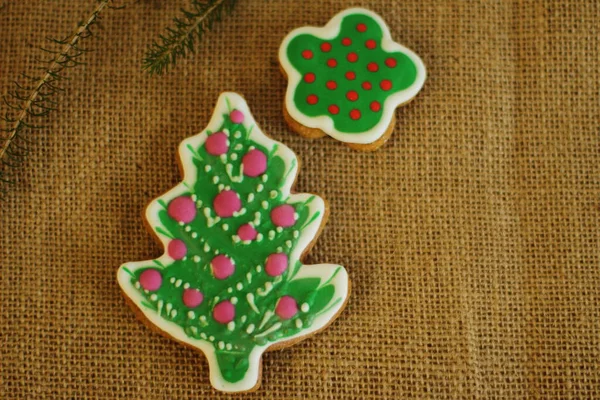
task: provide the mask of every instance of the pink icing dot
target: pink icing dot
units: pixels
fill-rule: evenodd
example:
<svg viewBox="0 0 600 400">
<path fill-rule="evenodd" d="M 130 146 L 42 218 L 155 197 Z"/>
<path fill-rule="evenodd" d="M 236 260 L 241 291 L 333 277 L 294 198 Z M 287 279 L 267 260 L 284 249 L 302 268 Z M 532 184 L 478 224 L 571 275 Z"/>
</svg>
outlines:
<svg viewBox="0 0 600 400">
<path fill-rule="evenodd" d="M 182 297 L 183 302 L 187 307 L 192 308 L 196 307 L 201 304 L 204 298 L 204 297 L 202 293 L 196 289 L 189 288 L 184 290 Z"/>
<path fill-rule="evenodd" d="M 230 114 L 230 118 L 233 123 L 240 124 L 244 121 L 244 115 L 241 111 L 237 110 L 233 110 Z"/>
<path fill-rule="evenodd" d="M 213 204 L 216 214 L 220 217 L 229 217 L 233 216 L 233 214 L 241 209 L 241 201 L 238 195 L 235 191 L 231 190 L 226 190 L 219 193 L 214 199 Z"/>
<path fill-rule="evenodd" d="M 244 155 L 242 159 L 243 171 L 244 175 L 252 177 L 256 177 L 262 174 L 266 171 L 267 167 L 267 157 L 262 151 L 255 149 L 249 151 Z"/>
<path fill-rule="evenodd" d="M 254 240 L 257 236 L 257 232 L 255 228 L 250 224 L 245 224 L 240 226 L 237 232 L 237 234 L 240 238 L 241 240 L 245 241 L 249 241 Z"/>
<path fill-rule="evenodd" d="M 256 177 L 264 173 L 267 169 L 267 156 L 263 152 L 259 150 L 253 149 L 246 153 L 242 159 L 242 164 L 244 167 L 243 171 L 246 176 Z"/>
<path fill-rule="evenodd" d="M 231 259 L 226 256 L 221 254 L 214 257 L 211 262 L 211 266 L 213 271 L 214 276 L 218 279 L 226 279 L 234 273 L 235 267 Z"/>
<path fill-rule="evenodd" d="M 278 276 L 282 274 L 287 269 L 288 265 L 288 256 L 284 253 L 275 253 L 268 256 L 267 259 L 265 269 L 266 273 L 271 276 Z"/>
<path fill-rule="evenodd" d="M 210 135 L 206 140 L 205 145 L 206 151 L 210 154 L 215 156 L 227 153 L 228 149 L 228 139 L 226 134 L 222 132 L 217 132 Z"/>
<path fill-rule="evenodd" d="M 181 196 L 174 199 L 169 203 L 167 211 L 168 215 L 175 220 L 179 222 L 189 223 L 195 218 L 197 210 L 194 201 L 190 197 L 186 196 Z"/>
<path fill-rule="evenodd" d="M 224 300 L 216 305 L 213 309 L 213 318 L 218 322 L 224 324 L 228 323 L 234 319 L 235 315 L 235 308 L 233 304 L 228 300 Z"/>
<path fill-rule="evenodd" d="M 143 289 L 151 291 L 156 291 L 161 287 L 162 281 L 162 275 L 158 270 L 154 269 L 148 269 L 144 271 L 140 274 L 139 281 Z"/>
<path fill-rule="evenodd" d="M 174 239 L 169 242 L 167 250 L 170 257 L 171 257 L 176 260 L 179 260 L 185 257 L 187 253 L 187 248 L 185 244 L 182 240 L 178 239 Z"/>
<path fill-rule="evenodd" d="M 294 225 L 296 221 L 295 213 L 295 209 L 291 205 L 286 204 L 279 206 L 275 207 L 271 212 L 271 219 L 276 226 L 283 227 L 289 227 Z"/>
<path fill-rule="evenodd" d="M 291 296 L 282 296 L 279 300 L 275 310 L 275 313 L 281 318 L 285 320 L 289 319 L 296 315 L 298 311 L 297 301 Z"/>
</svg>

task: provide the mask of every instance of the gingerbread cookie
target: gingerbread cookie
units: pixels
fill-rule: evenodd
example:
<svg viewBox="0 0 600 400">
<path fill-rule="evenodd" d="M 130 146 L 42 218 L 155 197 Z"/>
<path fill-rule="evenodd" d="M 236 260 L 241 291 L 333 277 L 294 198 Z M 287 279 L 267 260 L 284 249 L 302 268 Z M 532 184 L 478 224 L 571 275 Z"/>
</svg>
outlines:
<svg viewBox="0 0 600 400">
<path fill-rule="evenodd" d="M 350 8 L 334 16 L 325 27 L 304 27 L 296 29 L 285 37 L 279 51 L 279 58 L 282 69 L 289 80 L 285 98 L 284 114 L 289 125 L 301 135 L 312 138 L 322 137 L 326 134 L 359 150 L 375 150 L 385 142 L 393 130 L 395 110 L 398 106 L 408 103 L 422 88 L 426 75 L 424 64 L 415 53 L 392 40 L 388 28 L 383 20 L 373 12 L 359 8 Z"/>
<path fill-rule="evenodd" d="M 223 391 L 236 392 L 254 390 L 260 383 L 262 354 L 268 350 L 288 346 L 324 328 L 335 319 L 345 305 L 349 289 L 348 274 L 342 266 L 329 264 L 305 265 L 300 260 L 318 236 L 327 216 L 326 203 L 318 195 L 291 193 L 298 169 L 297 157 L 290 149 L 264 135 L 256 124 L 243 98 L 235 93 L 222 93 L 209 125 L 202 133 L 184 140 L 178 148 L 183 181 L 150 203 L 145 214 L 148 225 L 166 251 L 155 260 L 125 263 L 118 271 L 118 281 L 127 299 L 146 323 L 165 335 L 204 353 L 208 361 L 212 386 Z"/>
</svg>

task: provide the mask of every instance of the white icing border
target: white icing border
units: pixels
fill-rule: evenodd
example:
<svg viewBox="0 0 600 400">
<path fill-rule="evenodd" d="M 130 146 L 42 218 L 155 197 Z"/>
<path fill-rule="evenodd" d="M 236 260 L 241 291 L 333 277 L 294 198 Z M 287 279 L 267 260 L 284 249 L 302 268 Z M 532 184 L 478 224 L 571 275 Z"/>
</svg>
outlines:
<svg viewBox="0 0 600 400">
<path fill-rule="evenodd" d="M 287 337 L 263 346 L 256 346 L 250 355 L 250 366 L 244 379 L 233 384 L 224 380 L 220 372 L 212 343 L 188 337 L 179 325 L 165 319 L 152 310 L 146 308 L 140 302 L 147 300 L 131 282 L 131 277 L 124 268 L 133 272 L 140 268 L 147 267 L 153 260 L 137 262 L 130 262 L 122 265 L 117 272 L 117 279 L 123 291 L 155 326 L 177 340 L 193 347 L 203 352 L 207 359 L 210 371 L 210 379 L 212 386 L 219 390 L 229 392 L 238 392 L 251 390 L 259 383 L 262 354 L 270 347 L 278 343 L 306 337 L 328 325 L 344 305 L 348 294 L 349 285 L 347 272 L 343 267 L 331 264 L 303 265 L 294 279 L 310 276 L 328 280 L 338 267 L 339 270 L 331 282 L 335 287 L 336 298 L 331 301 L 342 300 L 315 319 L 311 327 L 293 336 Z M 222 114 L 228 112 L 226 98 L 232 107 L 243 112 L 245 117 L 243 124 L 247 127 L 254 126 L 249 137 L 268 148 L 278 145 L 276 154 L 283 158 L 287 169 L 296 157 L 294 153 L 284 145 L 265 136 L 256 123 L 244 99 L 236 93 L 224 92 L 220 96 L 208 127 L 198 135 L 186 139 L 179 145 L 179 154 L 184 173 L 183 181 L 165 194 L 153 200 L 146 209 L 146 218 L 151 227 L 160 225 L 157 214 L 161 207 L 157 202 L 161 199 L 167 203 L 188 190 L 183 183 L 193 184 L 195 175 L 197 171 L 186 145 L 190 144 L 196 148 L 202 145 L 207 137 L 207 130 L 216 131 L 223 124 Z M 320 210 L 320 215 L 305 229 L 301 231 L 297 246 L 290 255 L 290 264 L 299 259 L 306 248 L 318 233 L 325 210 L 324 201 L 316 195 L 314 199 L 309 205 L 310 214 Z M 295 180 L 298 167 L 297 162 L 282 189 L 283 197 L 288 196 Z M 291 201 L 303 202 L 314 194 L 291 194 Z M 167 265 L 173 261 L 165 251 L 157 260 Z M 163 246 L 166 250 L 169 238 L 155 232 Z"/>
<path fill-rule="evenodd" d="M 396 108 L 400 105 L 408 102 L 418 94 L 426 80 L 426 69 L 420 57 L 411 50 L 393 41 L 388 26 L 380 16 L 369 10 L 362 8 L 351 8 L 343 11 L 334 16 L 324 27 L 303 27 L 295 29 L 284 38 L 279 50 L 279 60 L 288 78 L 288 83 L 285 100 L 286 109 L 293 119 L 302 125 L 311 128 L 318 128 L 330 136 L 342 142 L 362 144 L 373 143 L 384 135 L 392 120 Z M 403 52 L 414 62 L 417 69 L 417 76 L 415 82 L 409 87 L 388 97 L 385 102 L 382 109 L 382 117 L 378 124 L 368 131 L 360 133 L 346 133 L 338 131 L 334 126 L 333 119 L 326 115 L 315 117 L 306 116 L 294 105 L 294 88 L 300 83 L 302 76 L 292 65 L 287 56 L 287 48 L 291 40 L 296 36 L 302 34 L 310 34 L 327 40 L 335 38 L 339 33 L 342 21 L 345 16 L 359 13 L 366 14 L 375 20 L 380 26 L 383 32 L 383 36 L 381 44 L 382 49 L 388 52 Z"/>
</svg>

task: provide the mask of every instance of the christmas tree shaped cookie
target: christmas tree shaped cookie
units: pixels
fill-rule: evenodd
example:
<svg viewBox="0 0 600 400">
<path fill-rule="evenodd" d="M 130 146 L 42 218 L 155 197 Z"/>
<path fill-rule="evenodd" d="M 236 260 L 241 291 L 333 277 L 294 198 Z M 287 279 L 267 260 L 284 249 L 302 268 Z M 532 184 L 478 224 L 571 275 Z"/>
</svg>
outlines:
<svg viewBox="0 0 600 400">
<path fill-rule="evenodd" d="M 393 131 L 395 110 L 398 106 L 408 103 L 422 88 L 426 75 L 424 64 L 415 53 L 392 40 L 388 28 L 381 17 L 370 11 L 359 8 L 352 8 L 337 14 L 324 28 L 304 27 L 296 29 L 286 36 L 280 48 L 279 57 L 283 72 L 288 78 L 288 86 L 285 99 L 285 118 L 292 128 L 304 136 L 314 138 L 328 135 L 361 150 L 374 150 L 383 144 Z"/>
<path fill-rule="evenodd" d="M 153 260 L 126 263 L 118 270 L 118 281 L 127 299 L 145 322 L 167 336 L 204 353 L 208 361 L 212 386 L 220 390 L 234 392 L 253 390 L 260 385 L 261 357 L 265 351 L 290 345 L 326 327 L 342 311 L 348 295 L 349 285 L 347 273 L 342 266 L 328 264 L 305 265 L 300 261 L 316 239 L 325 221 L 327 210 L 323 199 L 315 195 L 291 193 L 298 168 L 296 156 L 289 148 L 265 136 L 256 124 L 243 98 L 235 93 L 224 93 L 220 97 L 209 125 L 203 132 L 182 142 L 178 150 L 184 181 L 149 204 L 145 216 L 149 226 L 165 249 L 163 256 Z"/>
</svg>

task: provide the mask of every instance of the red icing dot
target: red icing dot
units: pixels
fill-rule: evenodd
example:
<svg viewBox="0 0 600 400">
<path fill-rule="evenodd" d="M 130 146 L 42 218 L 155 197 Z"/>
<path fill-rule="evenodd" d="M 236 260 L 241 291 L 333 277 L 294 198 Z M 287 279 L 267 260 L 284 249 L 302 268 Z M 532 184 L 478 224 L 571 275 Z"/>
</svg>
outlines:
<svg viewBox="0 0 600 400">
<path fill-rule="evenodd" d="M 378 67 L 377 63 L 373 62 L 371 62 L 367 65 L 367 69 L 372 72 L 374 72 L 378 71 L 379 67 Z"/>
<path fill-rule="evenodd" d="M 167 249 L 168 255 L 172 258 L 176 260 L 179 260 L 185 257 L 187 253 L 187 248 L 185 244 L 182 240 L 178 239 L 174 239 L 169 242 Z"/>
<path fill-rule="evenodd" d="M 181 196 L 174 199 L 169 203 L 167 211 L 168 215 L 173 219 L 179 222 L 187 223 L 191 222 L 195 218 L 197 211 L 196 206 L 193 200 L 188 196 Z"/>
<path fill-rule="evenodd" d="M 228 300 L 224 300 L 217 304 L 213 309 L 213 317 L 218 323 L 225 324 L 231 322 L 235 317 L 235 306 Z"/>
<path fill-rule="evenodd" d="M 308 104 L 313 105 L 317 103 L 318 101 L 318 97 L 316 95 L 312 94 L 308 96 L 306 100 Z"/>
<path fill-rule="evenodd" d="M 313 52 L 310 50 L 306 50 L 302 51 L 302 57 L 306 59 L 312 59 L 313 57 Z"/>
<path fill-rule="evenodd" d="M 332 68 L 337 66 L 337 61 L 334 59 L 332 58 L 327 61 L 327 65 Z"/>
<path fill-rule="evenodd" d="M 397 65 L 397 60 L 391 57 L 385 60 L 385 63 L 388 67 L 393 68 Z"/>
<path fill-rule="evenodd" d="M 206 139 L 205 146 L 206 151 L 210 154 L 215 156 L 219 155 L 224 154 L 228 151 L 228 139 L 226 134 L 222 132 L 217 132 L 212 134 Z"/>
<path fill-rule="evenodd" d="M 257 232 L 255 228 L 250 224 L 243 224 L 245 225 L 241 225 L 238 229 L 237 234 L 239 236 L 242 241 L 249 241 L 254 240 L 257 236 Z"/>
<path fill-rule="evenodd" d="M 268 256 L 266 263 L 265 268 L 266 273 L 270 276 L 278 276 L 282 274 L 287 269 L 288 265 L 288 256 L 284 253 L 275 253 Z"/>
<path fill-rule="evenodd" d="M 392 87 L 392 82 L 389 80 L 385 79 L 380 82 L 380 86 L 382 90 L 387 91 L 391 89 Z"/>
<path fill-rule="evenodd" d="M 357 109 L 352 109 L 349 114 L 351 119 L 356 120 L 360 119 L 361 115 L 360 111 Z"/>
<path fill-rule="evenodd" d="M 275 226 L 282 227 L 289 227 L 294 225 L 296 221 L 295 211 L 294 207 L 288 204 L 284 204 L 276 207 L 270 212 L 271 219 Z"/>
<path fill-rule="evenodd" d="M 381 104 L 377 101 L 372 101 L 370 105 L 370 109 L 375 112 L 379 111 L 381 108 Z"/>
<path fill-rule="evenodd" d="M 375 49 L 377 45 L 376 41 L 372 39 L 370 39 L 365 42 L 365 46 L 369 49 Z"/>
<path fill-rule="evenodd" d="M 359 96 L 358 97 L 358 93 L 355 91 L 351 90 L 346 93 L 346 97 L 351 101 L 357 101 Z"/>
<path fill-rule="evenodd" d="M 361 84 L 363 85 L 361 85 L 364 90 L 371 90 L 372 88 L 372 84 L 370 82 L 366 81 Z"/>
<path fill-rule="evenodd" d="M 147 269 L 140 274 L 139 281 L 143 289 L 151 291 L 156 291 L 161 287 L 162 281 L 162 275 L 158 270 L 154 269 Z"/>
<path fill-rule="evenodd" d="M 334 114 L 332 115 L 337 115 L 339 112 L 339 107 L 336 105 L 330 105 L 328 108 L 329 113 Z"/>
<path fill-rule="evenodd" d="M 349 38 L 347 37 L 342 39 L 342 44 L 345 46 L 350 46 L 352 44 L 352 40 Z"/>
<path fill-rule="evenodd" d="M 285 320 L 289 319 L 293 317 L 297 314 L 298 310 L 298 306 L 296 301 L 293 297 L 289 296 L 282 296 L 279 300 L 276 306 L 275 312 L 280 318 Z"/>
<path fill-rule="evenodd" d="M 350 80 L 354 80 L 356 77 L 356 76 L 355 72 L 351 71 L 347 71 L 345 75 L 346 79 Z"/>
<path fill-rule="evenodd" d="M 328 52 L 330 51 L 332 47 L 330 43 L 326 42 L 323 42 L 320 47 L 323 52 Z"/>
<path fill-rule="evenodd" d="M 357 23 L 356 30 L 359 32 L 365 32 L 367 30 L 367 26 L 363 23 L 359 23 L 358 25 Z"/>
<path fill-rule="evenodd" d="M 304 81 L 307 83 L 313 83 L 315 81 L 316 77 L 314 73 L 310 72 L 304 76 Z"/>
<path fill-rule="evenodd" d="M 226 190 L 221 192 L 214 198 L 213 202 L 213 206 L 217 215 L 220 217 L 229 217 L 233 216 L 233 214 L 241 209 L 241 201 L 238 195 L 235 191 L 231 190 Z"/>
<path fill-rule="evenodd" d="M 235 267 L 231 259 L 224 255 L 221 254 L 214 257 L 211 262 L 212 271 L 215 278 L 222 280 L 227 278 L 234 273 Z"/>
<path fill-rule="evenodd" d="M 237 110 L 233 110 L 230 114 L 230 118 L 233 123 L 237 124 L 241 124 L 244 120 L 244 115 L 241 111 Z"/>
<path fill-rule="evenodd" d="M 347 55 L 347 60 L 350 62 L 356 62 L 358 59 L 358 55 L 354 52 L 352 52 Z"/>
<path fill-rule="evenodd" d="M 242 161 L 243 171 L 244 175 L 252 177 L 256 177 L 262 174 L 266 171 L 267 167 L 267 157 L 262 151 L 255 149 L 249 151 L 243 156 Z"/>
<path fill-rule="evenodd" d="M 337 88 L 337 83 L 334 81 L 331 80 L 326 83 L 326 87 L 331 90 L 333 90 Z"/>
<path fill-rule="evenodd" d="M 184 290 L 182 297 L 183 302 L 186 307 L 191 308 L 196 307 L 202 303 L 204 297 L 202 293 L 196 289 L 189 288 Z"/>
</svg>

